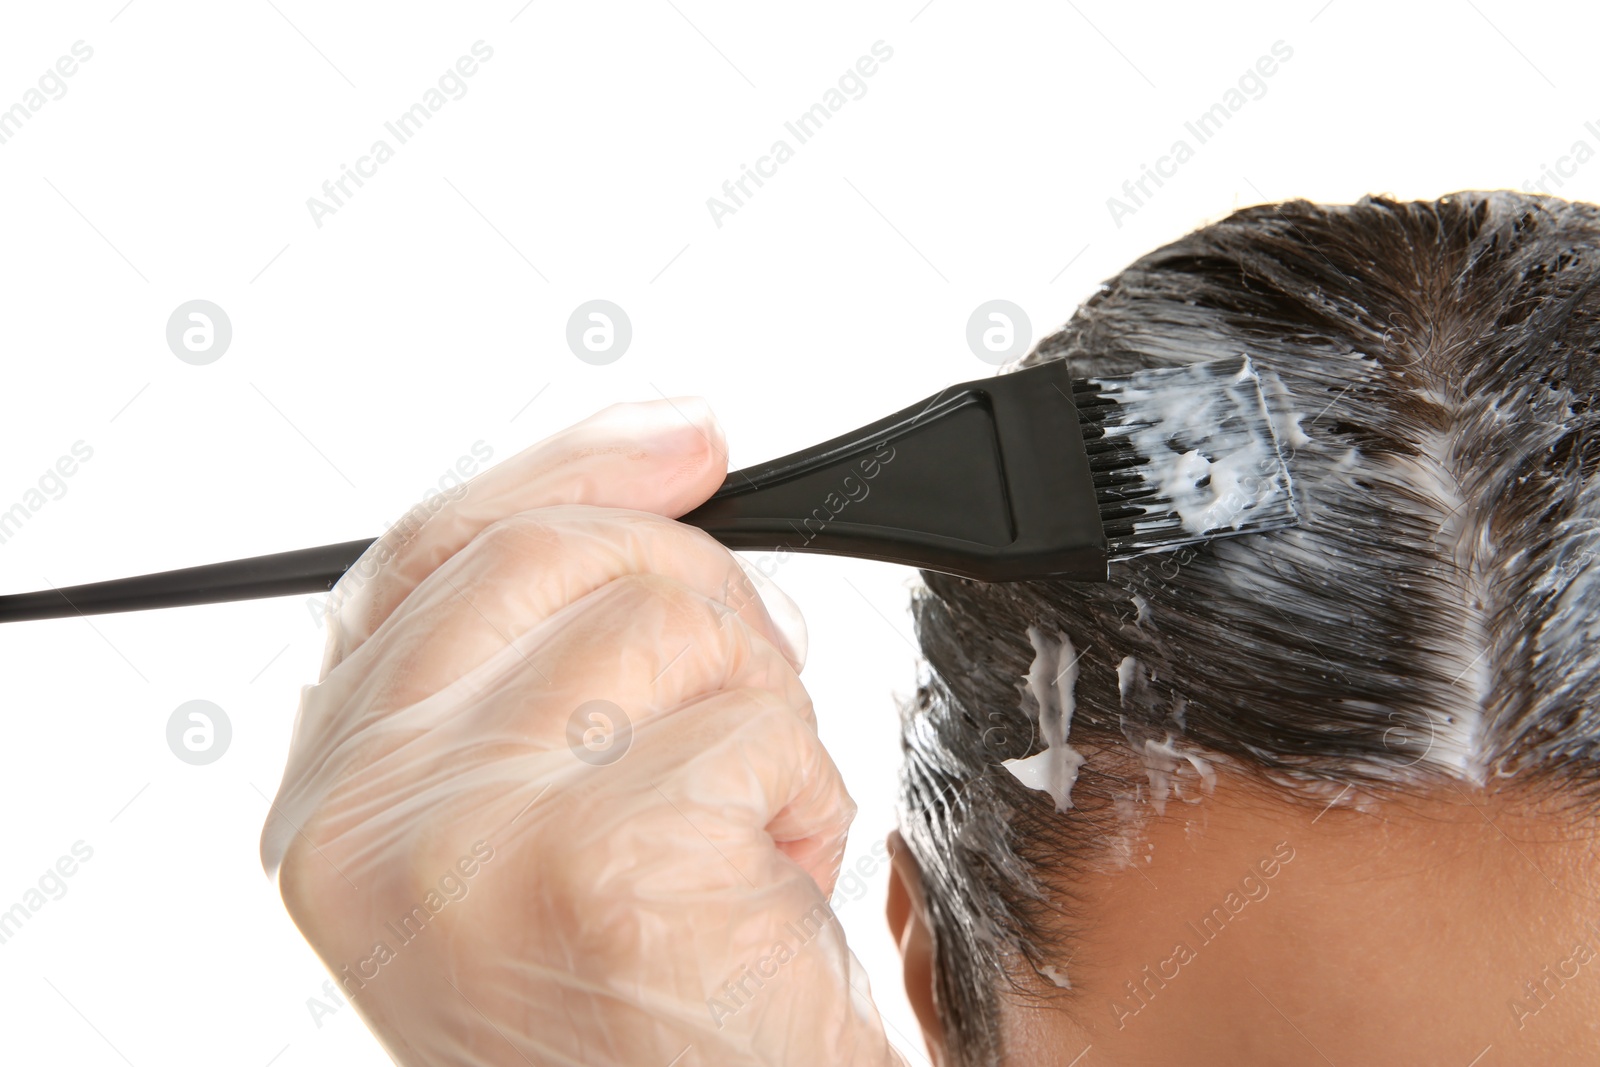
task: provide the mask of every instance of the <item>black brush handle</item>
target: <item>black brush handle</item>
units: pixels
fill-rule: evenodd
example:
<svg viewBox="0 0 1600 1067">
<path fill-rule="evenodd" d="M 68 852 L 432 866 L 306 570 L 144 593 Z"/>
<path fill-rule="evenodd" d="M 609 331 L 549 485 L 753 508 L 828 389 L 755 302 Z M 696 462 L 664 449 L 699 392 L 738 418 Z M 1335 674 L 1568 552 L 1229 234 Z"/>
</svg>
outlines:
<svg viewBox="0 0 1600 1067">
<path fill-rule="evenodd" d="M 326 592 L 375 540 L 371 538 L 114 580 L 34 592 L 0 596 L 0 622 L 35 620 L 224 602 L 306 593 Z"/>
<path fill-rule="evenodd" d="M 679 520 L 705 530 L 729 548 L 839 554 L 904 564 L 986 581 L 1046 577 L 1103 582 L 1107 576 L 1107 544 L 1069 378 L 1063 363 L 1052 362 L 1015 373 L 959 384 L 877 422 L 789 456 L 731 473 L 717 494 Z M 329 591 L 375 540 L 367 539 L 46 591 L 0 596 L 0 622 L 56 618 Z"/>
<path fill-rule="evenodd" d="M 731 548 L 816 552 L 899 563 L 985 581 L 1050 576 L 1099 581 L 1106 579 L 1106 540 L 1066 364 L 1054 362 L 1010 374 L 958 384 L 886 418 L 811 448 L 731 475 L 717 494 L 679 520 L 702 528 Z"/>
</svg>

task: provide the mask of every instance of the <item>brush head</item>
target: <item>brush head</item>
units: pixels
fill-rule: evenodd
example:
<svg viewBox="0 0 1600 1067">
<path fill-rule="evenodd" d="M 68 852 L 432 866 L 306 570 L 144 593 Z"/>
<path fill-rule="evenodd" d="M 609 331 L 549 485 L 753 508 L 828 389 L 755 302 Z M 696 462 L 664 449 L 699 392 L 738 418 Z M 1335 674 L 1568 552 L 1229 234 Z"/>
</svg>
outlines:
<svg viewBox="0 0 1600 1067">
<path fill-rule="evenodd" d="M 1150 369 L 1119 376 L 1073 379 L 1074 395 L 1111 559 L 1124 558 L 1223 537 L 1289 527 L 1298 523 L 1289 473 L 1270 419 L 1260 380 L 1246 355 L 1174 367 Z"/>
</svg>

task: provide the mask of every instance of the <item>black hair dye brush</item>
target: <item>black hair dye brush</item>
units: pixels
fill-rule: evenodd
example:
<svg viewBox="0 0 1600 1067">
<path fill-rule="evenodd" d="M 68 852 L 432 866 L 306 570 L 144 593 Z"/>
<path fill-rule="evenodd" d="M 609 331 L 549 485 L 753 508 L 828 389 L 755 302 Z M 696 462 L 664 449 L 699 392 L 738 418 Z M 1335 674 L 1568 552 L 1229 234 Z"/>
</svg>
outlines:
<svg viewBox="0 0 1600 1067">
<path fill-rule="evenodd" d="M 1245 356 L 1103 377 L 1073 378 L 1062 360 L 956 385 L 908 409 L 804 451 L 732 473 L 717 494 L 679 520 L 704 529 L 729 548 L 830 553 L 900 563 L 989 582 L 1045 578 L 1104 582 L 1110 561 L 1232 535 L 1289 527 L 1297 523 L 1288 471 L 1279 450 L 1257 376 Z M 374 541 L 367 539 L 46 591 L 0 596 L 0 622 L 64 617 L 328 591 Z"/>
</svg>

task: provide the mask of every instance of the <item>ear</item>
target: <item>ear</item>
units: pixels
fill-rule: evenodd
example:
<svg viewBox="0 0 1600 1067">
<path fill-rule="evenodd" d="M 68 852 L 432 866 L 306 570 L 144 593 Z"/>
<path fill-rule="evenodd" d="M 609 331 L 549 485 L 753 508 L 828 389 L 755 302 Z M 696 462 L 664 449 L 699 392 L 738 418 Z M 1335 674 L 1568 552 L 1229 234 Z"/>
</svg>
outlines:
<svg viewBox="0 0 1600 1067">
<path fill-rule="evenodd" d="M 890 831 L 887 843 L 892 858 L 886 913 L 890 930 L 902 956 L 905 987 L 911 1004 L 918 1018 L 934 1067 L 943 1067 L 946 1062 L 943 1028 L 935 1007 L 933 938 L 928 921 L 919 865 L 897 831 Z"/>
</svg>

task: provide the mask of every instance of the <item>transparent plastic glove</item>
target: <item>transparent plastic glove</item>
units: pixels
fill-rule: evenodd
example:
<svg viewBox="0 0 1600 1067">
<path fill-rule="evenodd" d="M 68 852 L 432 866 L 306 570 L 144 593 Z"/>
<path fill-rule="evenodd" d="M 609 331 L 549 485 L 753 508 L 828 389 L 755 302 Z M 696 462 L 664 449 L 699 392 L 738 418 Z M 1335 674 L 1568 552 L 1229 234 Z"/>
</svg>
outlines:
<svg viewBox="0 0 1600 1067">
<path fill-rule="evenodd" d="M 827 905 L 855 808 L 817 735 L 810 701 L 797 676 L 799 638 L 781 634 L 734 557 L 703 532 L 671 521 L 712 494 L 726 470 L 720 432 L 702 402 L 680 400 L 613 407 L 483 473 L 417 528 L 393 530 L 370 549 L 385 561 L 333 614 L 322 681 L 303 690 L 286 773 L 262 835 L 262 857 L 296 923 L 391 1056 L 402 1065 L 648 1067 L 749 1064 L 897 1065 L 860 969 Z"/>
</svg>

